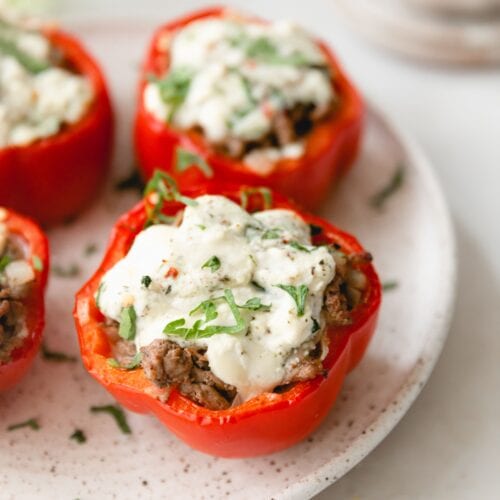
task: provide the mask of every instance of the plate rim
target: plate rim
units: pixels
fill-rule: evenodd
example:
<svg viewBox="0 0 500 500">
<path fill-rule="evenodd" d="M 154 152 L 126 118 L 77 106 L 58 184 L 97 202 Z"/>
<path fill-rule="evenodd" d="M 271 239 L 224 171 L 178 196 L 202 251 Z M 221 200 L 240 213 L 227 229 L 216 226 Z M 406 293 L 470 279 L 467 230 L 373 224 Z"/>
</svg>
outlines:
<svg viewBox="0 0 500 500">
<path fill-rule="evenodd" d="M 434 222 L 447 245 L 443 259 L 447 264 L 443 271 L 445 291 L 443 295 L 442 315 L 433 319 L 433 330 L 435 334 L 428 336 L 423 346 L 428 348 L 426 359 L 421 363 L 417 362 L 390 403 L 393 411 L 380 413 L 371 426 L 372 432 L 361 434 L 339 455 L 319 468 L 286 487 L 275 498 L 281 500 L 301 500 L 312 497 L 332 485 L 356 466 L 378 446 L 395 428 L 409 410 L 427 383 L 442 352 L 449 333 L 456 301 L 458 261 L 456 236 L 450 211 L 442 188 L 431 162 L 417 141 L 392 115 L 384 111 L 371 100 L 365 97 L 367 111 L 377 118 L 391 135 L 396 139 L 422 179 L 426 190 L 435 204 L 436 214 Z M 392 405 L 392 401 L 397 401 L 397 406 Z"/>
</svg>

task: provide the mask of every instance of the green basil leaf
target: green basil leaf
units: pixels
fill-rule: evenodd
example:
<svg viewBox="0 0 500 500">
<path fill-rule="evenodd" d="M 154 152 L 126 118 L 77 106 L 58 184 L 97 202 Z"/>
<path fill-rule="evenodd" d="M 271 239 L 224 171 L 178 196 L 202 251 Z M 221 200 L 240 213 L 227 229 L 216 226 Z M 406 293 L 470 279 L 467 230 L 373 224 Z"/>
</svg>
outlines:
<svg viewBox="0 0 500 500">
<path fill-rule="evenodd" d="M 220 260 L 217 256 L 213 256 L 202 265 L 202 269 L 208 268 L 213 272 L 217 271 L 221 266 L 221 264 Z"/>
<path fill-rule="evenodd" d="M 207 178 L 213 177 L 213 170 L 205 160 L 205 159 L 193 152 L 187 150 L 177 146 L 176 151 L 175 169 L 179 172 L 183 172 L 189 168 L 193 167 L 197 167 Z"/>
<path fill-rule="evenodd" d="M 3 255 L 0 260 L 0 272 L 3 272 L 7 266 L 12 260 L 12 258 L 8 255 Z"/>
<path fill-rule="evenodd" d="M 130 428 L 126 419 L 125 413 L 123 412 L 122 408 L 116 405 L 104 405 L 102 406 L 92 406 L 90 409 L 91 413 L 107 413 L 113 417 L 116 423 L 120 429 L 124 434 L 131 434 L 132 432 Z"/>
<path fill-rule="evenodd" d="M 136 318 L 137 318 L 135 310 L 133 306 L 123 307 L 120 316 L 119 335 L 125 340 L 134 340 L 136 332 Z"/>
<path fill-rule="evenodd" d="M 303 316 L 305 308 L 305 302 L 309 291 L 307 285 L 302 285 L 298 286 L 278 284 L 276 287 L 280 288 L 286 292 L 292 297 L 296 304 L 297 310 L 297 316 Z"/>
</svg>

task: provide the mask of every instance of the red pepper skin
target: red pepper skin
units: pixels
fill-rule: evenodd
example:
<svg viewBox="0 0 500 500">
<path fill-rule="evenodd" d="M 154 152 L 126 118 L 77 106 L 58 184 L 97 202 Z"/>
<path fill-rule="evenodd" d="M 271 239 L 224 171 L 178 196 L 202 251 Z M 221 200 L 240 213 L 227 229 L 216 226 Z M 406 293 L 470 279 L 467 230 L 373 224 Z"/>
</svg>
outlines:
<svg viewBox="0 0 500 500">
<path fill-rule="evenodd" d="M 212 168 L 214 180 L 249 185 L 268 186 L 281 192 L 301 205 L 311 210 L 316 209 L 329 193 L 331 185 L 345 172 L 355 159 L 359 148 L 364 112 L 363 102 L 357 91 L 349 81 L 332 53 L 324 43 L 318 42 L 327 59 L 335 77 L 335 88 L 340 98 L 340 108 L 329 117 L 317 124 L 307 138 L 305 155 L 297 159 L 284 159 L 277 162 L 273 172 L 265 175 L 257 174 L 242 162 L 216 152 L 200 133 L 180 130 L 158 120 L 145 109 L 142 97 L 147 75 L 162 75 L 169 66 L 168 55 L 158 49 L 159 39 L 164 44 L 174 33 L 194 20 L 210 17 L 235 17 L 236 13 L 226 8 L 218 7 L 205 9 L 166 24 L 159 29 L 154 36 L 147 54 L 139 87 L 138 106 L 135 122 L 135 149 L 140 169 L 145 180 L 149 179 L 157 168 L 161 169 L 175 177 L 181 187 L 186 187 L 206 180 L 203 173 L 195 168 L 189 168 L 182 173 L 175 171 L 175 153 L 178 146 L 202 156 Z"/>
<path fill-rule="evenodd" d="M 40 345 L 44 326 L 44 294 L 47 282 L 49 265 L 49 254 L 47 238 L 38 225 L 30 219 L 8 210 L 5 222 L 10 234 L 18 236 L 21 240 L 26 252 L 26 259 L 31 263 L 35 255 L 41 263 L 41 270 L 34 267 L 35 275 L 35 281 L 28 296 L 22 301 L 25 306 L 25 318 L 28 335 L 23 344 L 12 352 L 10 361 L 4 364 L 0 364 L 0 392 L 12 388 L 25 375 L 32 363 Z"/>
<path fill-rule="evenodd" d="M 94 100 L 87 112 L 77 123 L 67 126 L 57 134 L 24 146 L 16 146 L 0 149 L 0 204 L 10 207 L 34 218 L 44 225 L 52 225 L 69 219 L 84 209 L 97 194 L 109 168 L 112 148 L 113 124 L 112 110 L 104 78 L 97 64 L 76 39 L 60 31 L 47 30 L 45 34 L 55 46 L 61 50 L 65 58 L 76 71 L 90 80 L 94 90 Z"/>
<path fill-rule="evenodd" d="M 166 403 L 161 403 L 155 396 L 155 387 L 145 376 L 142 369 L 130 371 L 117 370 L 107 365 L 107 358 L 111 357 L 111 347 L 103 327 L 104 317 L 97 307 L 94 297 L 104 273 L 126 255 L 136 235 L 143 229 L 146 218 L 143 201 L 118 220 L 113 230 L 108 248 L 102 263 L 96 272 L 77 294 L 74 315 L 83 361 L 88 371 L 126 408 L 141 413 L 152 413 L 171 431 L 193 448 L 212 455 L 224 457 L 250 457 L 274 452 L 288 447 L 300 441 L 317 428 L 334 403 L 345 376 L 361 359 L 374 332 L 381 300 L 381 286 L 372 264 L 364 264 L 361 268 L 368 280 L 368 286 L 361 304 L 356 309 L 351 326 L 329 329 L 330 345 L 329 353 L 324 362 L 326 377 L 319 376 L 313 380 L 296 384 L 293 388 L 281 394 L 267 393 L 258 396 L 241 405 L 222 411 L 212 411 L 197 405 L 174 389 Z M 324 233 L 313 240 L 316 244 L 337 242 L 346 253 L 362 252 L 362 248 L 355 238 L 319 218 L 302 212 L 284 198 L 275 193 L 273 207 L 295 209 L 307 222 L 322 227 Z M 183 191 L 189 196 L 195 197 L 205 193 L 220 194 L 239 202 L 241 187 L 211 184 Z M 173 216 L 183 206 L 173 202 L 166 204 L 164 212 Z M 250 203 L 257 203 L 256 196 L 250 196 Z"/>
</svg>

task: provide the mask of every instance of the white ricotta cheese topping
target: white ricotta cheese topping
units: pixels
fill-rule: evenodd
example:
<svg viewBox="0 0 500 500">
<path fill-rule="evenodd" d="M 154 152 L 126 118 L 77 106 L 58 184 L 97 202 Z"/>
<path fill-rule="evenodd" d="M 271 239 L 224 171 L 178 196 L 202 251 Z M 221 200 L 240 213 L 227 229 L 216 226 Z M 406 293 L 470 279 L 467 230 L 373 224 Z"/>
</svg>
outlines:
<svg viewBox="0 0 500 500">
<path fill-rule="evenodd" d="M 64 124 L 73 124 L 80 120 L 87 110 L 93 98 L 93 90 L 91 84 L 86 78 L 63 69 L 53 66 L 50 60 L 51 45 L 48 39 L 38 32 L 25 30 L 0 20 L 0 147 L 29 144 L 35 141 L 58 133 Z M 30 70 L 30 63 L 26 64 L 26 58 L 38 65 L 37 71 Z"/>
<path fill-rule="evenodd" d="M 98 306 L 107 317 L 119 321 L 123 309 L 132 305 L 137 315 L 135 341 L 137 348 L 148 345 L 155 339 L 169 339 L 184 345 L 191 343 L 207 347 L 207 356 L 211 371 L 224 382 L 235 386 L 242 401 L 277 386 L 286 376 L 287 366 L 297 348 L 313 338 L 318 325 L 323 326 L 322 311 L 324 290 L 334 277 L 335 263 L 327 248 L 311 246 L 309 226 L 291 211 L 276 209 L 250 214 L 228 199 L 220 196 L 207 195 L 197 198 L 197 206 L 187 206 L 180 226 L 154 225 L 138 234 L 128 254 L 104 275 L 98 295 Z M 186 340 L 181 336 L 162 332 L 168 323 L 181 319 L 186 320 L 182 328 L 191 327 L 201 319 L 201 330 L 211 326 L 231 326 L 237 323 L 227 301 L 222 298 L 227 290 L 231 291 L 236 304 L 240 306 L 253 299 L 251 303 L 269 306 L 255 310 L 238 308 L 244 323 L 237 333 L 217 333 L 209 337 Z M 205 313 L 200 309 L 192 313 L 201 303 L 212 299 L 218 316 L 205 323 Z M 302 305 L 278 284 L 305 292 Z M 143 276 L 150 276 L 151 282 L 147 287 L 144 283 Z M 175 276 L 171 271 L 172 267 L 179 273 Z"/>
<path fill-rule="evenodd" d="M 327 63 L 321 50 L 308 34 L 294 24 L 282 21 L 268 24 L 211 18 L 193 22 L 178 32 L 174 37 L 169 48 L 170 66 L 166 79 L 160 82 L 150 82 L 144 90 L 144 102 L 146 109 L 161 121 L 169 120 L 176 126 L 187 129 L 199 125 L 210 142 L 220 143 L 231 137 L 246 141 L 256 141 L 264 137 L 271 129 L 273 120 L 277 113 L 300 103 L 311 103 L 323 109 L 330 105 L 334 96 L 329 74 L 325 70 Z"/>
</svg>

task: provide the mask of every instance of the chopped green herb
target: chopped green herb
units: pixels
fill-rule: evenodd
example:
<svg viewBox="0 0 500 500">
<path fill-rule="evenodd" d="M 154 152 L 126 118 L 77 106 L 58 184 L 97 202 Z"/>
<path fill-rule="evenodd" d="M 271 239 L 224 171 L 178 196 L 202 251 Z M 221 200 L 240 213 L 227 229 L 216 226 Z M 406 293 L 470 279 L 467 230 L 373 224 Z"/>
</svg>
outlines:
<svg viewBox="0 0 500 500">
<path fill-rule="evenodd" d="M 399 285 L 400 284 L 396 281 L 387 281 L 382 284 L 382 287 L 383 291 L 390 291 L 397 288 Z"/>
<path fill-rule="evenodd" d="M 393 174 L 387 185 L 383 188 L 371 198 L 371 204 L 374 208 L 381 209 L 387 200 L 391 196 L 401 187 L 404 181 L 405 169 L 403 165 L 399 165 Z"/>
<path fill-rule="evenodd" d="M 66 267 L 57 265 L 52 266 L 52 273 L 58 277 L 67 278 L 77 277 L 80 273 L 80 268 L 77 264 L 73 263 Z"/>
<path fill-rule="evenodd" d="M 91 243 L 87 245 L 84 250 L 84 255 L 86 256 L 90 256 L 97 252 L 97 245 L 93 243 Z"/>
<path fill-rule="evenodd" d="M 271 209 L 273 204 L 272 192 L 269 188 L 261 187 L 249 187 L 241 190 L 240 195 L 241 205 L 243 209 L 248 210 L 249 206 L 249 200 L 250 196 L 255 195 L 260 195 L 262 199 L 263 203 L 263 210 Z"/>
<path fill-rule="evenodd" d="M 197 226 L 202 230 L 204 230 L 202 231 L 206 230 L 206 226 L 202 224 L 198 224 Z"/>
<path fill-rule="evenodd" d="M 82 444 L 86 442 L 87 440 L 86 436 L 82 430 L 81 429 L 77 429 L 70 435 L 70 439 L 71 439 L 75 440 L 78 444 Z"/>
<path fill-rule="evenodd" d="M 118 369 L 127 370 L 127 371 L 136 369 L 140 366 L 142 359 L 142 354 L 139 352 L 137 352 L 132 359 L 127 365 L 123 365 L 118 362 L 115 358 L 108 358 L 107 360 L 107 364 L 112 367 Z"/>
<path fill-rule="evenodd" d="M 311 317 L 313 324 L 311 331 L 312 335 L 313 334 L 320 330 L 321 327 L 320 326 L 319 322 L 313 317 Z"/>
<path fill-rule="evenodd" d="M 286 292 L 292 297 L 296 304 L 298 317 L 303 316 L 305 308 L 305 302 L 309 291 L 306 285 L 295 286 L 291 285 L 287 285 L 277 284 L 276 287 L 280 288 Z"/>
<path fill-rule="evenodd" d="M 100 299 L 103 291 L 105 287 L 105 283 L 101 282 L 95 295 L 95 299 L 96 305 L 99 309 L 100 307 Z"/>
<path fill-rule="evenodd" d="M 202 329 L 201 327 L 203 323 L 202 320 L 197 320 L 191 328 L 185 327 L 186 320 L 182 318 L 171 322 L 166 325 L 163 331 L 167 334 L 182 336 L 186 340 L 191 339 L 206 338 L 214 335 L 223 333 L 228 334 L 234 334 L 241 333 L 245 328 L 245 322 L 234 299 L 232 292 L 228 288 L 224 292 L 224 297 L 231 311 L 235 320 L 235 324 L 226 326 L 224 325 L 209 325 Z"/>
<path fill-rule="evenodd" d="M 280 238 L 281 229 L 279 228 L 273 228 L 266 230 L 262 235 L 262 239 L 276 239 Z"/>
<path fill-rule="evenodd" d="M 141 283 L 145 288 L 149 288 L 149 287 L 152 282 L 152 278 L 149 276 L 147 275 L 143 275 L 141 279 Z"/>
<path fill-rule="evenodd" d="M 313 224 L 309 224 L 310 232 L 311 237 L 318 236 L 316 235 L 322 234 L 323 230 L 324 229 L 320 226 Z"/>
<path fill-rule="evenodd" d="M 183 172 L 191 167 L 196 167 L 208 178 L 213 177 L 213 171 L 204 158 L 193 152 L 187 150 L 177 146 L 176 151 L 175 169 L 179 172 Z"/>
<path fill-rule="evenodd" d="M 164 215 L 162 211 L 165 201 L 178 201 L 186 205 L 193 206 L 197 205 L 196 201 L 180 194 L 177 187 L 177 184 L 174 179 L 163 171 L 156 170 L 145 188 L 144 196 L 147 197 L 154 192 L 158 196 L 153 205 L 146 203 L 146 210 L 147 220 L 145 226 L 147 227 L 153 224 L 162 223 L 170 223 L 176 218 Z"/>
<path fill-rule="evenodd" d="M 6 254 L 2 256 L 0 260 L 0 272 L 3 272 L 7 266 L 12 260 L 12 259 L 8 254 L 7 256 Z"/>
<path fill-rule="evenodd" d="M 284 55 L 280 53 L 276 45 L 274 45 L 267 37 L 259 37 L 255 39 L 242 39 L 243 44 L 246 45 L 246 55 L 250 58 L 257 60 L 264 63 L 276 65 L 291 65 L 300 66 L 309 64 L 307 58 L 302 54 L 298 52 L 295 52 L 291 54 Z"/>
<path fill-rule="evenodd" d="M 203 264 L 202 269 L 208 268 L 213 272 L 217 271 L 220 268 L 221 264 L 220 260 L 217 256 L 213 256 Z"/>
<path fill-rule="evenodd" d="M 159 92 L 162 100 L 169 108 L 169 114 L 167 118 L 168 123 L 172 120 L 177 110 L 183 103 L 188 93 L 192 78 L 192 71 L 187 68 L 174 68 L 162 79 L 151 78 L 158 86 Z"/>
<path fill-rule="evenodd" d="M 36 418 L 32 418 L 25 421 L 15 424 L 13 424 L 7 427 L 7 431 L 11 431 L 23 428 L 28 427 L 34 430 L 39 430 L 40 426 L 37 419 Z"/>
<path fill-rule="evenodd" d="M 315 249 L 310 249 L 301 244 L 296 241 L 292 241 L 288 244 L 293 248 L 296 249 L 296 250 L 308 253 L 310 253 Z"/>
<path fill-rule="evenodd" d="M 144 183 L 140 174 L 137 167 L 134 166 L 131 174 L 127 177 L 119 181 L 115 185 L 115 189 L 118 191 L 133 190 L 137 190 L 141 195 L 145 187 Z"/>
<path fill-rule="evenodd" d="M 76 362 L 77 358 L 74 356 L 66 354 L 62 352 L 48 350 L 46 343 L 42 343 L 41 350 L 42 358 L 48 361 L 59 362 Z"/>
<path fill-rule="evenodd" d="M 32 259 L 33 268 L 37 271 L 41 272 L 43 269 L 43 263 L 38 255 L 34 255 L 33 254 Z"/>
<path fill-rule="evenodd" d="M 257 311 L 258 310 L 264 311 L 268 311 L 271 309 L 271 305 L 262 304 L 261 299 L 258 297 L 254 297 L 246 301 L 246 303 L 242 305 L 238 305 L 239 308 Z"/>
<path fill-rule="evenodd" d="M 205 314 L 205 318 L 204 322 L 206 323 L 217 318 L 218 314 L 216 308 L 215 301 L 222 299 L 225 297 L 217 297 L 217 298 L 206 300 L 200 303 L 197 307 L 190 311 L 189 315 L 191 316 L 201 311 Z"/>
<path fill-rule="evenodd" d="M 12 56 L 14 58 L 29 72 L 33 74 L 37 74 L 50 68 L 50 64 L 42 60 L 33 57 L 29 54 L 19 48 L 17 44 L 9 40 L 4 37 L 0 36 L 0 52 L 8 56 Z"/>
<path fill-rule="evenodd" d="M 135 310 L 133 306 L 123 307 L 120 316 L 119 335 L 125 340 L 132 340 L 135 338 L 136 330 L 136 318 L 137 318 Z"/>
<path fill-rule="evenodd" d="M 122 408 L 117 405 L 104 405 L 102 406 L 92 406 L 90 409 L 91 413 L 107 413 L 111 415 L 115 420 L 117 424 L 121 431 L 125 434 L 131 434 L 132 432 L 127 422 L 125 414 L 122 409 Z"/>
</svg>

